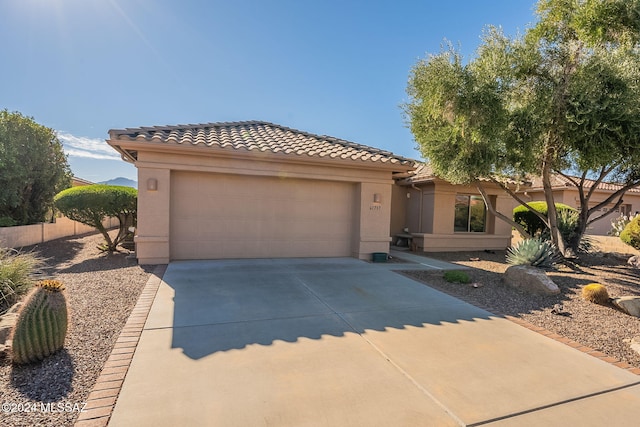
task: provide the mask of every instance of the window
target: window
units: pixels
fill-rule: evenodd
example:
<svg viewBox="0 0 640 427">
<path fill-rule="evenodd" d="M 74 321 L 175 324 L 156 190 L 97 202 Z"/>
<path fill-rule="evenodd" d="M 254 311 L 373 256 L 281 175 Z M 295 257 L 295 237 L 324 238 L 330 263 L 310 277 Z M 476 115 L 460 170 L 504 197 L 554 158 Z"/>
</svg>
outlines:
<svg viewBox="0 0 640 427">
<path fill-rule="evenodd" d="M 484 201 L 481 196 L 457 195 L 456 198 L 455 208 L 454 229 L 455 232 L 485 232 L 486 228 L 486 209 Z"/>
</svg>

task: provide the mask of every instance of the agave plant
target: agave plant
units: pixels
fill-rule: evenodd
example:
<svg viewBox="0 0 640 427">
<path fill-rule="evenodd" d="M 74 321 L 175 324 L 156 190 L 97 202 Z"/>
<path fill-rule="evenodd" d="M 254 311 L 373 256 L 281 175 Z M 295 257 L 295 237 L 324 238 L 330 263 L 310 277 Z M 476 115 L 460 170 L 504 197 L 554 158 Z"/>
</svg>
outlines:
<svg viewBox="0 0 640 427">
<path fill-rule="evenodd" d="M 533 238 L 520 241 L 517 245 L 508 249 L 506 259 L 506 263 L 513 265 L 527 265 L 539 267 L 549 267 L 560 260 L 559 253 L 554 245 L 548 241 L 538 238 Z"/>
</svg>

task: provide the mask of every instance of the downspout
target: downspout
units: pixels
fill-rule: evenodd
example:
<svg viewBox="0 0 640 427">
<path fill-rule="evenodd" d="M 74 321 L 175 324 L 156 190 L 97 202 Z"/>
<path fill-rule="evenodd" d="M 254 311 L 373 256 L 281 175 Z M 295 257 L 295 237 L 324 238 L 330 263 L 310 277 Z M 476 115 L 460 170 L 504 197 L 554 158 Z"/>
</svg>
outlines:
<svg viewBox="0 0 640 427">
<path fill-rule="evenodd" d="M 418 232 L 422 234 L 423 210 L 423 191 L 414 184 L 412 182 L 411 187 L 412 188 L 416 190 L 419 191 L 420 195 L 419 218 L 419 227 Z"/>
</svg>

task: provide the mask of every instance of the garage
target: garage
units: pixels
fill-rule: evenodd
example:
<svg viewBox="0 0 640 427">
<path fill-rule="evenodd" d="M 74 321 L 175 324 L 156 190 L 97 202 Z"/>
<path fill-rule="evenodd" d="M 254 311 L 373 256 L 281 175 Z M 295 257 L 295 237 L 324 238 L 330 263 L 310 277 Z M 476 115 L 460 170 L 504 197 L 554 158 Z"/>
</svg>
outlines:
<svg viewBox="0 0 640 427">
<path fill-rule="evenodd" d="M 354 223 L 354 184 L 343 182 L 189 172 L 176 171 L 171 174 L 170 255 L 173 260 L 197 259 L 252 258 L 301 257 L 341 257 L 350 256 L 352 252 L 352 231 Z"/>
<path fill-rule="evenodd" d="M 173 260 L 305 257 L 352 257 L 371 260 L 372 253 L 389 251 L 393 178 L 407 175 L 416 167 L 414 161 L 380 149 L 324 135 L 318 135 L 263 121 L 245 121 L 116 129 L 110 130 L 107 142 L 138 169 L 138 204 L 135 242 L 137 259 L 140 264 L 164 264 Z"/>
</svg>

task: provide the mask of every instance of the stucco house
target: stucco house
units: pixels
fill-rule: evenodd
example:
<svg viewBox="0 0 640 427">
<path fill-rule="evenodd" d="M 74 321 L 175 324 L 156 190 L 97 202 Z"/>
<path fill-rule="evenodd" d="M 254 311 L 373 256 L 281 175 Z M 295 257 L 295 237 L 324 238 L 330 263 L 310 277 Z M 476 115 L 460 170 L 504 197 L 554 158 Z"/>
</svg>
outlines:
<svg viewBox="0 0 640 427">
<path fill-rule="evenodd" d="M 351 256 L 368 260 L 374 252 L 387 252 L 389 248 L 393 176 L 406 176 L 415 166 L 415 162 L 386 151 L 327 136 L 317 135 L 266 122 L 248 121 L 191 125 L 148 127 L 110 130 L 108 143 L 138 169 L 139 196 L 136 253 L 140 264 L 166 263 L 171 260 L 237 258 Z"/>
<path fill-rule="evenodd" d="M 587 234 L 598 235 L 607 235 L 611 229 L 611 221 L 616 218 L 622 215 L 628 215 L 640 212 L 640 188 L 636 187 L 627 191 L 623 198 L 623 202 L 619 207 L 612 211 L 617 201 L 617 198 L 607 205 L 594 215 L 599 216 L 611 210 L 609 214 L 591 224 L 587 230 Z M 577 209 L 580 205 L 580 201 L 578 189 L 569 179 L 557 174 L 553 174 L 551 181 L 555 203 L 563 203 Z M 619 184 L 603 182 L 597 185 L 591 198 L 589 205 L 592 207 L 605 200 L 613 193 L 621 188 Z M 531 181 L 531 186 L 525 189 L 520 192 L 525 201 L 544 201 L 545 199 L 541 178 L 533 178 Z M 595 185 L 595 181 L 591 180 L 585 180 L 585 189 L 589 190 Z"/>
<path fill-rule="evenodd" d="M 408 177 L 398 178 L 393 189 L 393 206 L 391 222 L 391 233 L 394 243 L 404 244 L 408 243 L 414 250 L 427 252 L 477 250 L 503 250 L 511 245 L 511 225 L 491 214 L 476 186 L 455 185 L 435 176 L 428 164 L 422 164 Z M 496 211 L 510 217 L 517 202 L 496 185 L 488 181 L 482 181 L 482 186 Z"/>
</svg>

